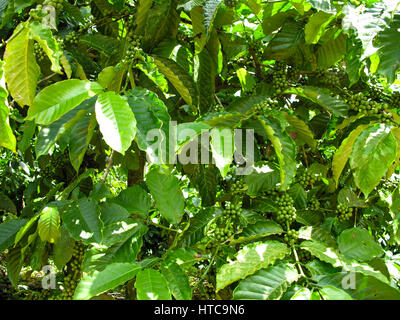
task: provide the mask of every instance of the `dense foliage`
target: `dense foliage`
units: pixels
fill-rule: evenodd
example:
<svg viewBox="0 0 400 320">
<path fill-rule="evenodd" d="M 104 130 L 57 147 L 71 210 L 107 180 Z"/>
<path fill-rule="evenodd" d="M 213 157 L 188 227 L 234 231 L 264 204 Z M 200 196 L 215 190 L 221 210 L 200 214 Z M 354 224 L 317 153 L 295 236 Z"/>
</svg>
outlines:
<svg viewBox="0 0 400 320">
<path fill-rule="evenodd" d="M 400 95 L 398 73 L 400 62 L 400 13 L 397 1 L 241 0 L 0 0 L 0 247 L 0 297 L 7 299 L 307 299 L 400 299 L 400 190 L 398 185 L 400 165 Z M 54 286 L 42 286 L 54 274 Z"/>
</svg>

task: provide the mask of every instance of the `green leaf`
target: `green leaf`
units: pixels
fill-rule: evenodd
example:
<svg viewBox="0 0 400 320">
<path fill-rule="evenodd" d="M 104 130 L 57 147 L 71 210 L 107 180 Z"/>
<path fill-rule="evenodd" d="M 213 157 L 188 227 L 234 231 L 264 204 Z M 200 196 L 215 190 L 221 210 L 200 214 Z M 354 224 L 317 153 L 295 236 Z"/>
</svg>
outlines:
<svg viewBox="0 0 400 320">
<path fill-rule="evenodd" d="M 259 270 L 267 267 L 272 264 L 278 259 L 282 259 L 289 253 L 289 249 L 285 244 L 275 241 L 269 241 L 265 242 L 259 242 L 250 244 L 244 247 L 238 252 L 234 261 L 230 263 L 222 265 L 217 274 L 217 283 L 216 292 L 224 288 L 228 285 L 238 280 L 243 279 Z"/>
<path fill-rule="evenodd" d="M 86 115 L 76 121 L 74 125 L 71 128 L 69 135 L 69 157 L 72 165 L 77 172 L 78 172 L 90 142 L 93 136 L 96 123 L 96 119 L 94 114 L 90 115 Z"/>
<path fill-rule="evenodd" d="M 61 235 L 60 226 L 60 215 L 57 207 L 51 207 L 47 206 L 41 211 L 40 216 L 38 223 L 38 233 L 42 241 L 47 241 L 51 243 L 55 242 L 59 239 Z"/>
<path fill-rule="evenodd" d="M 324 300 L 353 300 L 353 299 L 347 292 L 343 290 L 330 285 L 329 285 L 319 289 L 319 291 L 322 296 Z"/>
<path fill-rule="evenodd" d="M 318 48 L 317 53 L 317 63 L 320 68 L 328 68 L 333 65 L 340 61 L 346 53 L 346 37 L 342 32 L 337 36 L 336 34 L 332 33 L 330 38 L 326 41 L 322 43 L 322 45 Z"/>
<path fill-rule="evenodd" d="M 305 26 L 305 40 L 307 44 L 313 44 L 317 43 L 325 31 L 327 27 L 330 23 L 335 17 L 334 15 L 321 11 L 319 11 L 310 16 L 306 25 Z"/>
<path fill-rule="evenodd" d="M 148 17 L 149 12 L 153 2 L 152 0 L 140 0 L 138 1 L 136 17 L 135 23 L 136 22 L 135 34 L 138 35 L 143 35 L 145 30 L 146 24 Z"/>
<path fill-rule="evenodd" d="M 189 282 L 189 278 L 178 264 L 173 262 L 171 263 L 161 265 L 161 271 L 163 276 L 164 276 L 168 283 L 169 288 L 172 294 L 176 300 L 192 300 L 192 291 Z"/>
<path fill-rule="evenodd" d="M 348 105 L 339 97 L 332 97 L 327 90 L 315 87 L 307 86 L 299 88 L 292 88 L 285 91 L 284 93 L 294 94 L 307 99 L 317 104 L 326 109 L 334 114 L 339 116 L 346 117 L 349 109 Z"/>
<path fill-rule="evenodd" d="M 141 268 L 138 264 L 132 263 L 112 263 L 106 267 L 102 272 L 96 271 L 92 274 L 89 274 L 83 277 L 76 288 L 74 296 L 74 300 L 87 300 L 104 292 L 111 290 L 120 285 L 134 278 Z"/>
<path fill-rule="evenodd" d="M 181 240 L 182 244 L 188 247 L 192 246 L 199 241 L 204 238 L 204 232 L 205 228 L 210 221 L 218 215 L 221 214 L 221 210 L 214 207 L 204 208 L 196 214 L 190 220 L 190 224 L 187 230 L 183 234 Z"/>
<path fill-rule="evenodd" d="M 213 166 L 209 166 L 206 168 L 202 165 L 198 165 L 194 170 L 194 172 L 188 176 L 190 180 L 195 186 L 199 192 L 202 202 L 203 207 L 211 206 L 215 205 L 217 192 L 217 187 L 219 180 L 219 176 L 218 169 Z"/>
<path fill-rule="evenodd" d="M 84 242 L 85 244 L 96 243 L 101 243 L 102 239 L 102 224 L 100 218 L 100 212 L 98 207 L 96 203 L 91 199 L 81 198 L 78 202 L 70 207 L 63 213 L 62 218 L 64 224 L 67 229 L 75 240 Z"/>
<path fill-rule="evenodd" d="M 288 122 L 293 128 L 298 135 L 298 138 L 306 143 L 314 150 L 316 149 L 317 145 L 317 143 L 314 137 L 313 133 L 305 122 L 296 116 L 285 113 L 285 117 Z"/>
<path fill-rule="evenodd" d="M 334 274 L 328 275 L 321 278 L 318 283 L 323 287 L 331 285 L 337 288 L 346 291 L 354 300 L 400 300 L 400 291 L 383 282 L 372 276 L 368 276 L 357 272 L 352 275 L 347 272 L 340 272 Z M 347 288 L 344 288 L 343 283 Z"/>
<path fill-rule="evenodd" d="M 263 116 L 259 117 L 259 121 L 262 126 L 267 137 L 271 142 L 279 161 L 280 168 L 281 182 L 281 188 L 286 188 L 291 182 L 295 175 L 296 171 L 296 164 L 295 160 L 296 154 L 296 147 L 295 143 L 289 135 L 281 129 L 279 124 L 274 118 L 274 121 L 271 121 Z"/>
<path fill-rule="evenodd" d="M 36 144 L 35 149 L 37 158 L 48 153 L 51 148 L 69 129 L 75 125 L 77 121 L 83 117 L 89 110 L 94 105 L 95 99 L 85 100 L 81 105 L 75 108 L 64 115 L 58 120 L 54 122 L 47 126 L 42 127 L 38 135 Z"/>
<path fill-rule="evenodd" d="M 14 287 L 17 287 L 18 281 L 20 277 L 20 273 L 22 268 L 23 260 L 23 255 L 21 251 L 21 247 L 19 246 L 14 248 L 14 247 L 9 249 L 7 254 L 6 257 L 7 265 L 6 263 L 7 270 L 7 274 L 11 282 Z"/>
<path fill-rule="evenodd" d="M 234 133 L 231 129 L 227 128 L 215 128 L 210 131 L 211 141 L 211 147 L 214 160 L 217 167 L 220 171 L 222 177 L 225 178 L 229 170 L 230 164 L 232 163 L 235 146 L 234 137 Z"/>
<path fill-rule="evenodd" d="M 350 133 L 348 137 L 344 139 L 342 143 L 337 151 L 334 155 L 332 163 L 332 167 L 333 177 L 337 186 L 339 181 L 340 176 L 352 152 L 354 144 L 357 138 L 364 129 L 368 127 L 368 125 L 360 125 Z"/>
<path fill-rule="evenodd" d="M 115 222 L 115 223 L 105 225 L 103 233 L 103 239 L 102 244 L 106 246 L 110 246 L 115 244 L 119 242 L 125 242 L 134 235 L 139 236 L 137 235 L 142 235 L 147 232 L 147 228 L 142 221 L 134 218 L 129 218 L 124 220 Z"/>
<path fill-rule="evenodd" d="M 59 43 L 54 39 L 51 28 L 42 23 L 35 21 L 30 24 L 30 38 L 38 43 L 44 51 L 49 59 L 51 63 L 51 70 L 56 73 L 62 74 L 60 63 L 60 59 L 63 55 L 63 51 L 60 48 Z"/>
<path fill-rule="evenodd" d="M 154 2 L 153 6 L 148 12 L 146 23 L 145 32 L 145 47 L 150 46 L 152 47 L 157 44 L 165 38 L 174 37 L 176 33 L 178 25 L 179 17 L 176 11 L 176 1 L 166 0 L 159 2 Z"/>
<path fill-rule="evenodd" d="M 346 5 L 343 10 L 344 15 L 343 22 L 343 29 L 349 32 L 351 28 L 355 31 L 362 44 L 363 52 L 362 60 L 366 57 L 368 57 L 373 54 L 376 50 L 373 45 L 373 41 L 378 33 L 387 27 L 386 19 L 387 20 L 391 18 L 391 12 L 389 12 L 385 2 L 375 3 L 372 7 L 360 6 L 354 7 L 351 5 Z"/>
<path fill-rule="evenodd" d="M 380 61 L 378 68 L 378 73 L 386 77 L 389 83 L 395 82 L 396 77 L 396 73 L 400 65 L 400 35 L 398 31 L 400 27 L 400 21 L 399 17 L 395 14 L 394 21 L 390 25 L 390 27 L 379 33 L 378 38 L 380 45 L 378 52 Z"/>
<path fill-rule="evenodd" d="M 29 108 L 26 120 L 35 120 L 36 124 L 48 125 L 59 119 L 64 115 L 79 105 L 85 100 L 98 94 L 102 91 L 102 87 L 95 82 L 90 82 L 86 80 L 80 80 L 72 79 L 58 82 L 47 87 L 40 92 L 35 98 L 31 107 Z"/>
<path fill-rule="evenodd" d="M 378 126 L 371 126 L 363 131 L 356 139 L 350 158 L 350 166 L 354 171 L 355 183 L 362 191 L 366 196 L 380 183 L 380 179 L 384 176 L 388 169 L 396 158 L 397 141 L 391 132 L 392 127 L 382 124 Z"/>
<path fill-rule="evenodd" d="M 112 202 L 117 204 L 121 206 L 127 210 L 131 214 L 139 214 L 142 218 L 146 218 L 149 210 L 151 206 L 151 201 L 150 196 L 144 189 L 139 186 L 133 186 L 121 191 L 119 195 L 111 200 Z"/>
<path fill-rule="evenodd" d="M 7 96 L 2 97 L 3 94 L 1 86 L 0 87 L 0 147 L 4 147 L 9 149 L 14 152 L 16 151 L 16 139 L 11 128 L 9 124 L 9 109 L 7 103 L 7 99 L 6 101 Z M 0 75 L 0 82 L 2 81 L 1 76 L 1 72 Z"/>
<path fill-rule="evenodd" d="M 219 6 L 222 4 L 223 0 L 207 0 L 204 5 L 203 7 L 204 17 L 204 26 L 205 24 L 207 34 L 209 34 L 211 30 L 213 22 L 216 16 Z"/>
<path fill-rule="evenodd" d="M 355 259 L 359 261 L 364 262 L 371 260 L 384 254 L 384 252 L 382 248 L 369 233 L 367 230 L 363 229 L 355 228 L 351 228 L 343 231 L 338 238 L 338 243 L 340 252 L 349 258 Z"/>
<path fill-rule="evenodd" d="M 89 47 L 91 47 L 104 54 L 110 56 L 117 53 L 120 49 L 120 43 L 117 39 L 107 36 L 106 36 L 99 33 L 97 34 L 86 34 L 79 38 L 79 41 L 86 44 Z"/>
<path fill-rule="evenodd" d="M 204 114 L 210 110 L 214 104 L 215 85 L 215 81 L 218 70 L 218 63 L 215 56 L 213 56 L 211 50 L 205 48 L 198 54 L 199 64 L 197 79 L 198 90 L 200 99 L 199 100 L 199 106 L 200 114 Z"/>
<path fill-rule="evenodd" d="M 11 199 L 7 196 L 0 192 L 0 210 L 12 213 L 16 215 L 18 214 L 17 209 L 15 205 Z"/>
<path fill-rule="evenodd" d="M 194 34 L 197 35 L 194 39 L 195 45 L 195 49 L 196 53 L 198 53 L 202 51 L 207 42 L 207 31 L 204 22 L 203 8 L 199 6 L 192 8 L 190 12 L 190 16 L 192 21 L 193 31 Z"/>
<path fill-rule="evenodd" d="M 269 43 L 264 54 L 264 55 L 274 59 L 284 59 L 290 56 L 296 52 L 296 48 L 301 42 L 304 36 L 303 23 L 299 21 L 287 20 L 283 25 L 281 29 Z"/>
<path fill-rule="evenodd" d="M 154 62 L 154 59 L 149 56 L 145 56 L 145 61 L 141 61 L 135 65 L 135 69 L 136 68 L 142 71 L 150 80 L 154 82 L 155 85 L 164 92 L 168 92 L 168 83 L 164 76 L 158 70 Z"/>
<path fill-rule="evenodd" d="M 159 146 L 158 139 L 162 138 L 162 142 L 167 140 L 169 135 L 169 125 L 170 117 L 167 109 L 163 102 L 153 93 L 145 89 L 136 88 L 126 93 L 127 100 L 129 105 L 132 110 L 137 121 L 137 129 L 136 136 L 139 149 L 146 151 L 147 154 L 151 162 L 159 164 L 167 163 L 169 159 L 167 158 L 168 154 L 163 145 Z M 156 136 L 148 136 L 149 132 Z M 161 137 L 157 137 L 158 134 Z"/>
<path fill-rule="evenodd" d="M 25 24 L 20 25 L 15 30 L 12 38 L 7 43 L 4 55 L 4 60 L 5 64 L 4 69 L 5 77 L 10 94 L 19 105 L 22 106 L 26 105 L 31 106 L 35 97 L 37 84 L 40 73 L 40 69 L 36 61 L 33 49 L 33 41 L 29 39 L 30 30 Z"/>
<path fill-rule="evenodd" d="M 120 96 L 113 92 L 109 91 L 99 95 L 95 107 L 97 120 L 99 124 L 100 130 L 106 143 L 113 149 L 121 154 L 125 154 L 125 152 L 130 146 L 136 134 L 136 119 L 127 101 Z"/>
<path fill-rule="evenodd" d="M 337 248 L 337 244 L 335 240 L 328 231 L 320 227 L 310 226 L 304 226 L 306 227 L 301 227 L 299 230 L 299 237 L 300 239 L 313 240 L 325 243 L 328 246 L 336 249 Z"/>
<path fill-rule="evenodd" d="M 115 203 L 108 201 L 104 201 L 106 202 L 99 203 L 99 206 L 101 214 L 101 219 L 105 226 L 106 225 L 107 225 L 122 221 L 129 217 L 130 213 L 122 206 L 116 203 Z"/>
<path fill-rule="evenodd" d="M 239 243 L 252 241 L 261 239 L 274 234 L 281 234 L 283 231 L 282 227 L 278 224 L 274 222 L 269 220 L 263 221 L 258 221 L 253 224 L 249 224 L 245 227 L 244 227 L 242 232 L 231 242 L 231 244 L 235 243 Z"/>
<path fill-rule="evenodd" d="M 289 288 L 290 284 L 297 280 L 299 276 L 294 266 L 286 263 L 281 263 L 258 271 L 254 274 L 239 282 L 239 284 L 235 289 L 233 293 L 233 299 L 238 300 L 279 300 L 288 288 Z"/>
<path fill-rule="evenodd" d="M 153 168 L 146 174 L 146 183 L 155 201 L 156 206 L 159 210 L 161 215 L 171 224 L 176 224 L 180 222 L 183 216 L 184 210 L 184 198 L 177 178 L 173 175 L 169 173 L 163 173 L 157 168 Z"/>
<path fill-rule="evenodd" d="M 154 58 L 154 63 L 158 68 L 161 73 L 168 79 L 178 92 L 186 103 L 194 110 L 198 109 L 197 108 L 198 102 L 198 95 L 197 88 L 191 76 L 178 64 L 172 60 L 159 57 Z"/>
<path fill-rule="evenodd" d="M 168 284 L 164 276 L 159 272 L 155 270 L 150 269 L 146 269 L 139 272 L 136 277 L 135 287 L 137 291 L 137 296 L 138 300 L 171 300 L 171 294 L 169 289 Z"/>
<path fill-rule="evenodd" d="M 58 269 L 62 269 L 70 259 L 71 259 L 74 252 L 74 246 L 75 242 L 74 240 L 70 235 L 65 226 L 61 226 L 61 235 L 59 239 L 55 243 L 53 249 L 54 258 L 54 262 L 56 266 Z"/>
<path fill-rule="evenodd" d="M 13 244 L 14 244 L 16 233 L 27 223 L 27 219 L 14 219 L 9 221 L 1 223 L 0 226 L 0 253 L 2 252 Z"/>
</svg>

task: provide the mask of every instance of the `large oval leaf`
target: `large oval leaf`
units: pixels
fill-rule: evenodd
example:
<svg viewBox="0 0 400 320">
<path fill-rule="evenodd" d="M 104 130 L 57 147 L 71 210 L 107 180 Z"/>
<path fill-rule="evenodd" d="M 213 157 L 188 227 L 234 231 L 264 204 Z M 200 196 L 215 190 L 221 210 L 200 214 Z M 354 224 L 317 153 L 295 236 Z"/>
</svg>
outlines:
<svg viewBox="0 0 400 320">
<path fill-rule="evenodd" d="M 85 80 L 70 79 L 70 80 L 60 81 L 43 89 L 35 98 L 31 107 L 29 108 L 28 113 L 27 120 L 35 120 L 37 124 L 48 125 L 59 119 L 65 114 L 75 108 L 85 100 L 100 93 L 103 89 L 98 83 Z"/>
<path fill-rule="evenodd" d="M 124 154 L 125 152 L 130 146 L 136 134 L 136 119 L 127 101 L 112 91 L 101 94 L 98 98 L 95 107 L 97 120 L 105 141 L 111 148 L 120 153 Z"/>
</svg>

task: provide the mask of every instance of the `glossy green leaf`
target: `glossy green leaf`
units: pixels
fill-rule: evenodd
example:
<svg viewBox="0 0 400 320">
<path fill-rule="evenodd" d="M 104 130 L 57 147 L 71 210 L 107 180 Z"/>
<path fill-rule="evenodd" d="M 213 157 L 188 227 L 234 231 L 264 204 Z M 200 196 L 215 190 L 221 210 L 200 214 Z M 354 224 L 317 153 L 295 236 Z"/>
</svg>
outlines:
<svg viewBox="0 0 400 320">
<path fill-rule="evenodd" d="M 13 36 L 7 43 L 4 55 L 4 63 L 5 61 L 4 71 L 5 77 L 10 94 L 18 104 L 22 106 L 26 105 L 31 106 L 35 97 L 37 84 L 40 73 L 40 69 L 36 61 L 33 49 L 33 41 L 29 39 L 30 33 L 30 29 L 25 25 L 19 25 L 15 30 Z"/>
<path fill-rule="evenodd" d="M 35 98 L 31 107 L 29 108 L 26 120 L 35 120 L 36 124 L 48 125 L 59 119 L 64 115 L 79 105 L 85 100 L 98 94 L 102 91 L 102 87 L 95 82 L 91 82 L 84 80 L 71 79 L 58 82 L 43 89 Z"/>
<path fill-rule="evenodd" d="M 102 272 L 96 271 L 92 274 L 89 274 L 83 277 L 76 288 L 74 296 L 74 300 L 87 300 L 104 292 L 111 290 L 120 285 L 134 278 L 141 268 L 138 264 L 132 263 L 112 263 L 106 267 Z"/>
<path fill-rule="evenodd" d="M 391 132 L 391 127 L 382 124 L 378 126 L 371 126 L 363 131 L 356 139 L 350 158 L 350 163 L 351 167 L 354 171 L 354 175 L 356 184 L 366 196 L 380 183 L 380 179 L 384 176 L 390 166 L 396 158 L 397 141 Z"/>
<path fill-rule="evenodd" d="M 297 280 L 299 276 L 294 265 L 283 263 L 278 264 L 258 271 L 256 273 L 239 282 L 239 284 L 235 289 L 233 293 L 233 298 L 236 300 L 275 300 L 280 299 L 291 283 Z"/>
<path fill-rule="evenodd" d="M 246 246 L 237 253 L 235 260 L 230 263 L 222 265 L 217 274 L 217 285 L 216 290 L 218 291 L 224 288 L 228 285 L 238 280 L 243 279 L 259 270 L 267 267 L 279 259 L 283 259 L 289 252 L 288 247 L 282 243 L 274 241 L 269 241 L 265 242 L 259 242 L 250 244 Z"/>
<path fill-rule="evenodd" d="M 176 300 L 191 300 L 192 296 L 192 290 L 189 283 L 189 278 L 179 265 L 173 262 L 166 264 L 162 265 L 161 272 L 165 279 L 167 280 L 170 291 Z"/>
<path fill-rule="evenodd" d="M 151 269 L 146 269 L 139 272 L 136 277 L 135 287 L 137 291 L 137 296 L 138 300 L 171 300 L 171 294 L 168 285 L 167 281 L 163 275 L 159 272 L 155 270 Z"/>
<path fill-rule="evenodd" d="M 60 215 L 57 207 L 46 207 L 40 212 L 40 217 L 38 223 L 38 233 L 42 241 L 47 241 L 51 243 L 55 242 L 59 239 L 61 235 L 60 224 Z"/>
<path fill-rule="evenodd" d="M 233 156 L 235 148 L 234 136 L 234 132 L 227 128 L 215 128 L 210 131 L 211 141 L 211 146 L 213 157 L 215 163 L 221 174 L 223 178 L 227 175 L 230 165 L 233 160 Z"/>
<path fill-rule="evenodd" d="M 78 203 L 73 205 L 66 210 L 62 215 L 62 219 L 65 226 L 75 240 L 84 242 L 85 244 L 96 243 L 101 243 L 102 239 L 102 223 L 100 219 L 100 212 L 98 207 L 96 203 L 91 199 L 81 198 Z"/>
<path fill-rule="evenodd" d="M 110 92 L 102 93 L 98 98 L 95 107 L 97 120 L 99 124 L 99 127 L 104 139 L 109 146 L 116 151 L 123 154 L 131 145 L 132 141 L 135 137 L 136 133 L 136 119 L 127 101 L 120 96 L 113 92 L 109 91 Z"/>
<path fill-rule="evenodd" d="M 1 223 L 0 226 L 0 253 L 2 252 L 13 244 L 14 244 L 16 233 L 27 223 L 27 219 L 14 219 L 9 221 Z"/>
<path fill-rule="evenodd" d="M 163 173 L 157 168 L 153 168 L 146 174 L 146 183 L 162 216 L 171 224 L 176 224 L 180 222 L 183 216 L 184 210 L 184 200 L 182 192 L 179 185 L 178 179 L 170 173 Z"/>
</svg>

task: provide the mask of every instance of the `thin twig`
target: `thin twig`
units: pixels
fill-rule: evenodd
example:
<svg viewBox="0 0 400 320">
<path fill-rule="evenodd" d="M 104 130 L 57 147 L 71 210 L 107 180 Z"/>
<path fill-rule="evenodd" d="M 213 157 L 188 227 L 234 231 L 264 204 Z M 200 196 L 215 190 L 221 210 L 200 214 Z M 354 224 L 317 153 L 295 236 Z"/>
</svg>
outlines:
<svg viewBox="0 0 400 320">
<path fill-rule="evenodd" d="M 103 182 L 104 183 L 105 183 L 108 175 L 110 171 L 112 165 L 114 153 L 114 150 L 112 150 L 109 161 L 108 162 L 106 170 L 102 180 Z"/>
<path fill-rule="evenodd" d="M 38 84 L 42 82 L 46 81 L 50 79 L 56 75 L 58 74 L 56 73 L 54 73 L 50 75 L 45 77 L 45 78 L 42 79 L 38 81 Z"/>
</svg>

